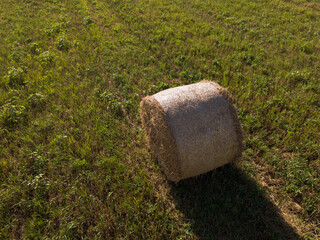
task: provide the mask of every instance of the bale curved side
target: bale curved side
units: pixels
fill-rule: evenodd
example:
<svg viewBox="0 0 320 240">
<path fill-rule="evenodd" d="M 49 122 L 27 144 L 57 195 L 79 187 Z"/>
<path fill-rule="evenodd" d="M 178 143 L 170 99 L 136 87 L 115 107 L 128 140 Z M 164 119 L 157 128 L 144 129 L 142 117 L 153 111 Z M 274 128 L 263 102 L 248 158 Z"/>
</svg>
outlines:
<svg viewBox="0 0 320 240">
<path fill-rule="evenodd" d="M 236 133 L 239 145 L 237 154 L 236 155 L 233 161 L 237 161 L 241 159 L 242 154 L 243 150 L 243 134 L 241 126 L 236 110 L 233 105 L 234 101 L 233 99 L 226 88 L 221 87 L 220 85 L 213 81 L 204 80 L 200 82 L 207 82 L 211 84 L 216 87 L 221 95 L 226 99 L 229 104 L 229 109 L 233 120 Z"/>
<path fill-rule="evenodd" d="M 181 178 L 181 170 L 179 157 L 177 145 L 175 139 L 171 130 L 168 124 L 167 117 L 165 112 L 158 101 L 152 96 L 147 96 L 141 101 L 140 106 L 141 111 L 140 112 L 143 127 L 145 131 L 147 141 L 151 150 L 157 157 L 168 179 L 174 181 L 179 181 Z"/>
</svg>

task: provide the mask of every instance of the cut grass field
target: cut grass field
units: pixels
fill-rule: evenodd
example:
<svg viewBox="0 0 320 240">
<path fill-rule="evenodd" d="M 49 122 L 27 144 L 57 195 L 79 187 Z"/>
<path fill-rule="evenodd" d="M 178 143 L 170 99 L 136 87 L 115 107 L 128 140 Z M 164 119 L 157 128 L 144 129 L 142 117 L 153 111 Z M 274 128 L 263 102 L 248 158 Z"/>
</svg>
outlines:
<svg viewBox="0 0 320 240">
<path fill-rule="evenodd" d="M 320 239 L 320 231 L 320 2 L 309 0 L 278 0 L 260 1 L 237 0 L 42 0 L 5 0 L 0 2 L 0 239 Z M 142 98 L 167 88 L 197 82 L 203 79 L 210 79 L 229 89 L 236 101 L 236 106 L 244 133 L 244 152 L 242 161 L 175 184 L 167 181 L 154 157 L 148 152 L 139 114 L 139 103 Z"/>
</svg>

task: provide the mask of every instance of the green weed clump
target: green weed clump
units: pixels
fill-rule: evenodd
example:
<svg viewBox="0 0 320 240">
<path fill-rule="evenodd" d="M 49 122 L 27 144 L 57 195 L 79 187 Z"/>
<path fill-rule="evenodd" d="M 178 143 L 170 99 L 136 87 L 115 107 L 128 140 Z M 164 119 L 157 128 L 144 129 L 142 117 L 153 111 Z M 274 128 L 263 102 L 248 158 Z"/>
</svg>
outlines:
<svg viewBox="0 0 320 240">
<path fill-rule="evenodd" d="M 27 112 L 26 107 L 22 105 L 10 103 L 7 103 L 1 107 L 0 114 L 0 116 L 1 122 L 3 126 L 8 128 L 12 128 L 20 124 L 22 124 L 26 122 Z"/>
<path fill-rule="evenodd" d="M 54 54 L 49 51 L 46 51 L 44 52 L 39 55 L 39 59 L 42 65 L 44 66 L 48 66 L 52 63 L 55 56 Z"/>
<path fill-rule="evenodd" d="M 89 16 L 88 16 L 84 18 L 84 21 L 85 25 L 89 25 L 93 23 L 94 22 L 92 18 Z"/>
<path fill-rule="evenodd" d="M 31 43 L 29 44 L 31 52 L 31 53 L 35 54 L 39 54 L 40 52 L 40 48 L 38 43 L 36 42 Z"/>
<path fill-rule="evenodd" d="M 7 82 L 10 87 L 16 87 L 23 86 L 25 84 L 24 79 L 24 75 L 25 71 L 20 67 L 17 68 L 13 67 L 8 72 L 6 78 L 7 78 Z"/>
<path fill-rule="evenodd" d="M 70 43 L 65 35 L 61 35 L 61 37 L 60 35 L 56 41 L 56 45 L 58 49 L 64 51 L 68 51 L 70 47 Z"/>
<path fill-rule="evenodd" d="M 39 109 L 44 106 L 46 100 L 45 96 L 39 93 L 36 93 L 29 95 L 27 99 L 27 101 L 30 107 L 34 108 L 38 108 Z"/>
</svg>

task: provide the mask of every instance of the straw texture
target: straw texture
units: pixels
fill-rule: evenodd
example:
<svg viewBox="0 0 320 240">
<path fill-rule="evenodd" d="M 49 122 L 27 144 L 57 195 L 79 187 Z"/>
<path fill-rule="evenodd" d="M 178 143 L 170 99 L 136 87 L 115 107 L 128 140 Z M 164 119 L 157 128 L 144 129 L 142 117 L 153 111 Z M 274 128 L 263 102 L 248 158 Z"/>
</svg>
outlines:
<svg viewBox="0 0 320 240">
<path fill-rule="evenodd" d="M 234 160 L 240 158 L 242 150 L 242 133 L 235 109 L 232 105 L 232 101 L 226 90 L 214 82 L 204 81 L 198 83 L 169 89 L 158 93 L 150 97 L 144 98 L 141 102 L 141 115 L 142 123 L 146 133 L 148 143 L 152 152 L 157 156 L 169 180 L 176 181 L 201 174 L 209 171 L 221 166 Z"/>
</svg>

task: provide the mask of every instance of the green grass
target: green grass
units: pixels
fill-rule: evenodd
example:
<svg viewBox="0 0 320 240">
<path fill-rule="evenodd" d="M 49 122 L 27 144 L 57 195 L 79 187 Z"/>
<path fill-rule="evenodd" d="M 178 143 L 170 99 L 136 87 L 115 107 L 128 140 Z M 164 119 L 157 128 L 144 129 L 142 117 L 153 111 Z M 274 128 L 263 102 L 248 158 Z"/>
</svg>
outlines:
<svg viewBox="0 0 320 240">
<path fill-rule="evenodd" d="M 218 0 L 137 0 L 7 0 L 0 2 L 0 239 L 316 239 L 320 237 L 320 48 L 320 2 L 311 0 L 230 1 Z M 171 87 L 197 82 L 203 79 L 210 79 L 229 89 L 236 100 L 236 105 L 245 137 L 245 149 L 242 161 L 233 165 L 228 165 L 204 175 L 174 184 L 167 181 L 154 157 L 148 152 L 139 115 L 139 102 L 143 97 Z"/>
</svg>

